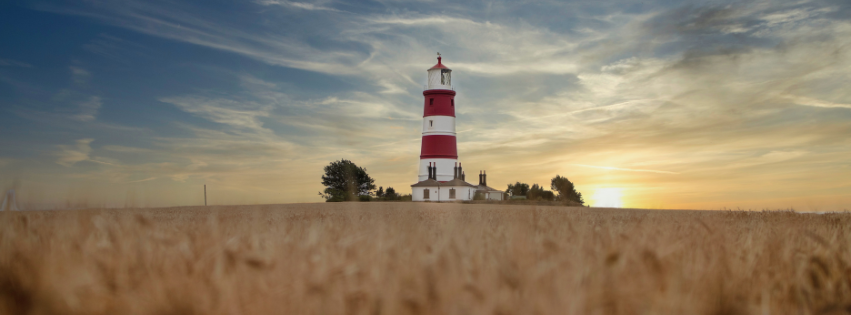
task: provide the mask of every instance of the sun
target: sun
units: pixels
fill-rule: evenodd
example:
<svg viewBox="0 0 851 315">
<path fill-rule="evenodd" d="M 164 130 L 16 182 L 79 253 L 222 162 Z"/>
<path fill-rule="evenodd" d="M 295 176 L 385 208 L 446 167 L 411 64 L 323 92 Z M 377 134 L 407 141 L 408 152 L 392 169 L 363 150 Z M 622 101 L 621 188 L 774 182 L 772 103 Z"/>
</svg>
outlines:
<svg viewBox="0 0 851 315">
<path fill-rule="evenodd" d="M 601 207 L 620 208 L 623 204 L 621 199 L 622 197 L 622 193 L 620 188 L 598 188 L 594 193 L 592 197 L 592 207 Z"/>
</svg>

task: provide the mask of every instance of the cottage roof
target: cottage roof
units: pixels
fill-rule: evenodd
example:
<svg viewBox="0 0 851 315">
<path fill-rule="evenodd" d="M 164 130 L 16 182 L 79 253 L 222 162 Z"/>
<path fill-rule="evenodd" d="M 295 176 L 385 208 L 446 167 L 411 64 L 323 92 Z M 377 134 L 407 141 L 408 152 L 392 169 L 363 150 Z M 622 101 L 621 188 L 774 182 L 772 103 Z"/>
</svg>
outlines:
<svg viewBox="0 0 851 315">
<path fill-rule="evenodd" d="M 433 179 L 426 179 L 428 180 L 421 181 L 415 184 L 411 185 L 411 187 L 436 187 L 442 185 L 437 181 Z"/>
<path fill-rule="evenodd" d="M 462 186 L 473 187 L 477 187 L 458 178 L 448 181 L 437 181 L 433 179 L 429 179 L 419 182 L 415 184 L 411 185 L 411 187 L 435 187 L 439 186 L 452 187 Z"/>
<path fill-rule="evenodd" d="M 483 185 L 478 185 L 478 191 L 496 192 L 504 192 L 500 190 L 499 190 Z"/>
<path fill-rule="evenodd" d="M 477 187 L 474 185 L 466 182 L 460 179 L 456 178 L 450 181 L 442 182 L 441 181 L 441 186 L 460 186 Z"/>
</svg>

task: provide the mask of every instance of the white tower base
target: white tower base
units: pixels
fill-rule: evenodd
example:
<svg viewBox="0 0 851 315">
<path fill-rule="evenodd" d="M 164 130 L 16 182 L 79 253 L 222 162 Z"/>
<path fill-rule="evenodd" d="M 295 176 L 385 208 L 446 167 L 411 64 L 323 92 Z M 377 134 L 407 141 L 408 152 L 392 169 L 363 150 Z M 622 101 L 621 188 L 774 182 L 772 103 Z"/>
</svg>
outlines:
<svg viewBox="0 0 851 315">
<path fill-rule="evenodd" d="M 418 181 L 425 181 L 428 177 L 428 167 L 429 163 L 435 163 L 437 170 L 437 174 L 436 179 L 439 181 L 449 181 L 454 179 L 454 167 L 457 165 L 458 159 L 434 158 L 428 159 L 421 159 L 420 162 Z"/>
</svg>

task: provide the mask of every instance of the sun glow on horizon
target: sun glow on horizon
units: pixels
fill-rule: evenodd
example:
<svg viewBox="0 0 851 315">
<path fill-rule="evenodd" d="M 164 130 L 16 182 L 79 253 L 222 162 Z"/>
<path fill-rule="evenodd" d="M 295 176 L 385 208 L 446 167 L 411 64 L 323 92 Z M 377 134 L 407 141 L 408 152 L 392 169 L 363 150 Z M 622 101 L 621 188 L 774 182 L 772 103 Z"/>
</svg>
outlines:
<svg viewBox="0 0 851 315">
<path fill-rule="evenodd" d="M 594 193 L 591 199 L 591 207 L 600 207 L 619 208 L 623 206 L 622 195 L 622 190 L 619 188 L 598 188 Z"/>
</svg>

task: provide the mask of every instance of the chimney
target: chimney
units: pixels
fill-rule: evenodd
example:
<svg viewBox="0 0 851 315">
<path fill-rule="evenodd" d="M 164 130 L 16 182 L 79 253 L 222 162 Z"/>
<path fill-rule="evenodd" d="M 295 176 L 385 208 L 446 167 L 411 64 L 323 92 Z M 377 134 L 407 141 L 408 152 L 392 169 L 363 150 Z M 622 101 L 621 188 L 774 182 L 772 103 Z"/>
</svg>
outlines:
<svg viewBox="0 0 851 315">
<path fill-rule="evenodd" d="M 458 178 L 462 179 L 463 181 L 463 177 L 462 166 L 460 162 L 459 161 L 458 174 Z"/>
<path fill-rule="evenodd" d="M 463 181 L 465 181 L 465 174 L 462 170 L 461 175 L 462 182 Z"/>
<path fill-rule="evenodd" d="M 437 171 L 436 162 L 434 162 L 433 171 L 433 178 L 431 179 L 437 180 L 436 175 L 437 177 Z"/>
<path fill-rule="evenodd" d="M 458 177 L 458 164 L 456 161 L 455 163 L 453 175 L 453 179 L 457 179 Z"/>
<path fill-rule="evenodd" d="M 432 175 L 432 167 L 430 162 L 428 165 L 428 178 L 426 179 L 431 179 Z"/>
<path fill-rule="evenodd" d="M 483 171 L 483 185 L 486 186 L 487 186 L 487 182 L 486 178 L 487 174 L 486 176 L 486 171 Z"/>
<path fill-rule="evenodd" d="M 480 169 L 479 180 L 479 185 L 483 185 L 483 178 L 482 174 L 483 174 L 481 170 Z"/>
</svg>

